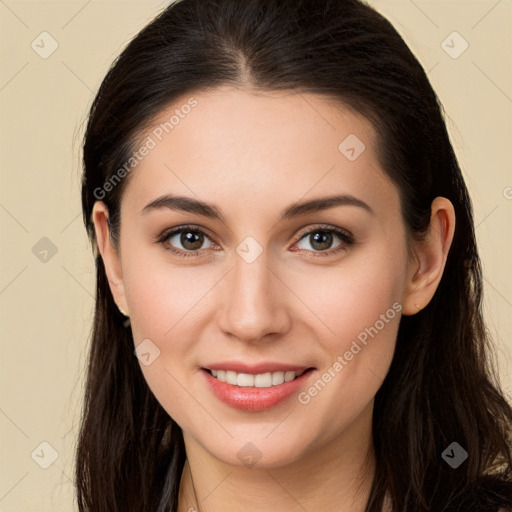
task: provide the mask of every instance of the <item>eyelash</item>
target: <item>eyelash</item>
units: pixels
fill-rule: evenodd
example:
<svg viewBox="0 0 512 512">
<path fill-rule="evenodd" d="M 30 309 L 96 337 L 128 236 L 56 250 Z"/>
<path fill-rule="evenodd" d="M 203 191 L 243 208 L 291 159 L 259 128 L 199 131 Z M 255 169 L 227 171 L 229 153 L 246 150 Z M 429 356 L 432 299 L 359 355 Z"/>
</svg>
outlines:
<svg viewBox="0 0 512 512">
<path fill-rule="evenodd" d="M 305 250 L 308 252 L 313 252 L 313 257 L 323 257 L 335 254 L 355 244 L 354 237 L 347 231 L 336 228 L 325 226 L 317 226 L 301 234 L 293 244 L 297 243 L 311 234 L 319 232 L 326 233 L 332 233 L 339 237 L 343 243 L 338 246 L 337 248 L 321 252 L 317 251 L 313 251 Z M 208 238 L 211 238 L 202 230 L 193 226 L 183 226 L 170 231 L 166 231 L 158 237 L 157 242 L 161 244 L 166 250 L 179 257 L 187 258 L 196 256 L 202 251 L 184 251 L 176 249 L 166 243 L 171 238 L 175 235 L 184 232 L 192 232 L 202 234 Z M 300 251 L 306 249 L 298 249 Z"/>
</svg>

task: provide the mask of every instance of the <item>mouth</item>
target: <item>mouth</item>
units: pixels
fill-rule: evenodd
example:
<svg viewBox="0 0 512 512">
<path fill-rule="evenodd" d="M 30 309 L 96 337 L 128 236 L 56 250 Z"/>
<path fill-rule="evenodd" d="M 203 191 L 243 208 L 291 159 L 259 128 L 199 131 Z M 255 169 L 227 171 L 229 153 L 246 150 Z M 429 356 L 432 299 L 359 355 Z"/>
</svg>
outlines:
<svg viewBox="0 0 512 512">
<path fill-rule="evenodd" d="M 213 364 L 211 368 L 201 368 L 201 372 L 204 376 L 209 389 L 215 397 L 230 407 L 244 411 L 251 412 L 263 411 L 272 408 L 296 395 L 306 385 L 308 380 L 316 369 L 312 367 L 304 367 L 276 365 L 262 365 L 250 368 L 244 365 Z"/>
</svg>

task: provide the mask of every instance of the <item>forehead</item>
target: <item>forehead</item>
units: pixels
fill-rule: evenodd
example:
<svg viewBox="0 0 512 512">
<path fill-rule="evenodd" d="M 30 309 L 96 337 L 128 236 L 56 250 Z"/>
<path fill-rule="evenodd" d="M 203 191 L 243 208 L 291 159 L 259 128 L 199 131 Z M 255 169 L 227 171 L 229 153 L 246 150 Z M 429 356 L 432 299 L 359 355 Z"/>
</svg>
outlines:
<svg viewBox="0 0 512 512">
<path fill-rule="evenodd" d="M 361 115 L 343 107 L 336 108 L 331 100 L 318 95 L 292 92 L 257 93 L 230 87 L 224 87 L 195 93 L 182 97 L 157 115 L 139 138 L 138 146 L 146 145 L 150 148 L 133 170 L 124 198 L 139 210 L 158 195 L 172 192 L 226 203 L 235 198 L 242 200 L 245 208 L 261 208 L 274 202 L 287 205 L 307 196 L 312 198 L 337 192 L 363 196 L 365 201 L 393 204 L 397 201 L 397 191 L 379 165 L 376 153 L 377 138 L 372 124 Z"/>
</svg>

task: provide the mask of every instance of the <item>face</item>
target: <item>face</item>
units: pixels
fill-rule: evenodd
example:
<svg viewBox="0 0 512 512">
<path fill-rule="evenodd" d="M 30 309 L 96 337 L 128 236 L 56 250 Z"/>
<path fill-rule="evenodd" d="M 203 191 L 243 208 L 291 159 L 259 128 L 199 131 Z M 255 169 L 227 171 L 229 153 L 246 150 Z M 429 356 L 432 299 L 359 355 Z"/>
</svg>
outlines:
<svg viewBox="0 0 512 512">
<path fill-rule="evenodd" d="M 317 95 L 275 93 L 263 95 L 225 87 L 187 96 L 157 117 L 140 140 L 151 148 L 131 173 L 121 204 L 120 242 L 117 255 L 119 282 L 112 289 L 118 304 L 130 314 L 135 346 L 144 347 L 140 367 L 155 397 L 188 437 L 218 459 L 241 466 L 245 449 L 259 458 L 259 465 L 273 467 L 296 460 L 344 435 L 369 410 L 391 363 L 410 267 L 398 190 L 381 169 L 376 154 L 377 137 L 371 123 L 359 114 L 337 108 Z M 168 134 L 162 128 L 177 108 L 182 114 Z M 192 96 L 197 102 L 193 108 L 179 109 Z M 159 200 L 165 196 L 184 196 L 188 201 Z M 209 208 L 196 206 L 198 202 L 208 203 Z M 338 201 L 322 202 L 337 195 Z"/>
</svg>

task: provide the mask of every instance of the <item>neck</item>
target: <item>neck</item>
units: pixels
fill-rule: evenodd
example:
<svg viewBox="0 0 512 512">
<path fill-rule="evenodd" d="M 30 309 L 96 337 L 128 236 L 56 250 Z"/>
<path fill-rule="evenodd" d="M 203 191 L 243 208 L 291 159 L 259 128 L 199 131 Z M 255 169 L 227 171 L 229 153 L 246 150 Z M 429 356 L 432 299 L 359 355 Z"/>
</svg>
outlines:
<svg viewBox="0 0 512 512">
<path fill-rule="evenodd" d="M 375 473 L 375 460 L 371 432 L 373 400 L 359 417 L 339 435 L 321 446 L 312 446 L 299 458 L 285 465 L 269 468 L 235 466 L 224 463 L 211 455 L 184 432 L 187 458 L 181 480 L 178 512 L 218 512 L 228 510 L 243 510 L 249 512 L 271 511 L 276 512 L 303 512 L 307 510 L 336 510 L 340 512 L 364 512 Z"/>
</svg>

